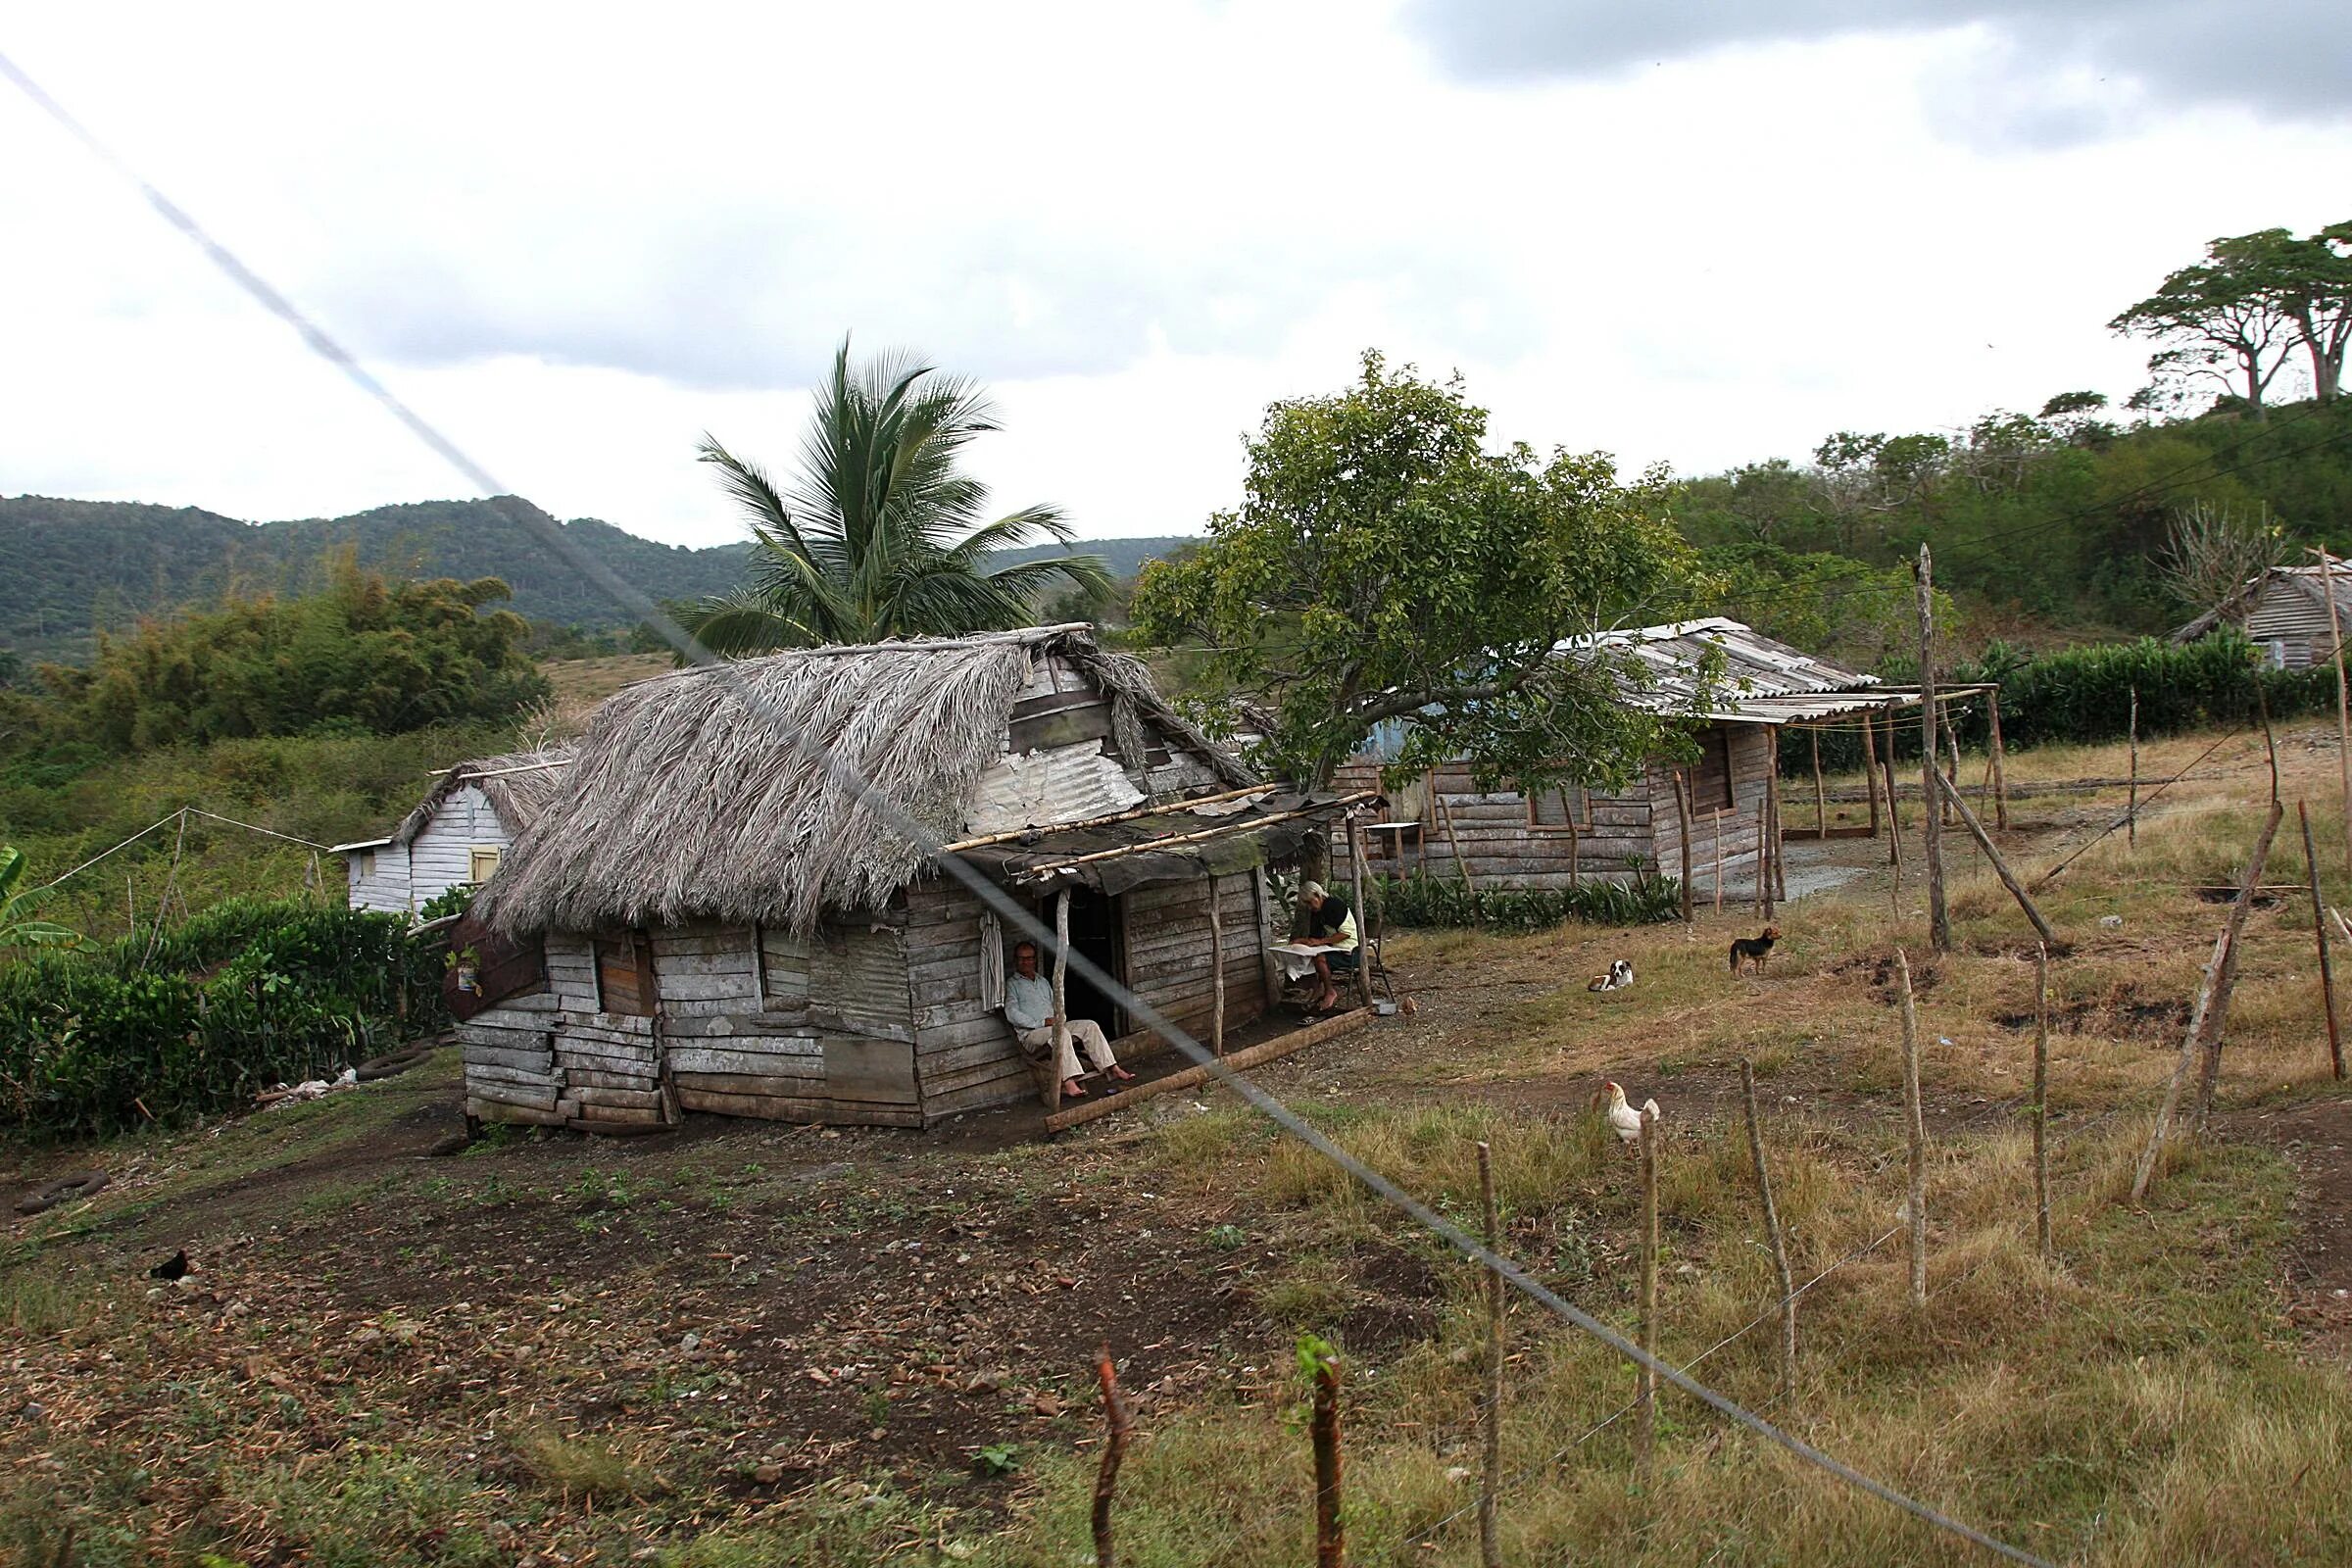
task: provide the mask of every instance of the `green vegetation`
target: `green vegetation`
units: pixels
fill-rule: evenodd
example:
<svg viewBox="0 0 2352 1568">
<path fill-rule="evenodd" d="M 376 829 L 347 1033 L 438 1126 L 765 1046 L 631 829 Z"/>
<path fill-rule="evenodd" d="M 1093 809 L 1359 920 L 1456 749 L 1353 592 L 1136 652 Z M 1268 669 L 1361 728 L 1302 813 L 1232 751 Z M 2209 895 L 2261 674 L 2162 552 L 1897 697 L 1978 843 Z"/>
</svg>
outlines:
<svg viewBox="0 0 2352 1568">
<path fill-rule="evenodd" d="M 760 467 L 707 439 L 700 453 L 746 514 L 754 533 L 751 583 L 703 605 L 687 622 L 705 644 L 721 655 L 746 655 L 793 647 L 1013 628 L 1034 622 L 1038 599 L 1057 589 L 1108 590 L 1101 561 L 1077 554 L 1010 564 L 1000 553 L 1046 538 L 1066 544 L 1074 535 L 1057 508 L 1032 505 L 991 520 L 986 517 L 987 488 L 957 468 L 959 455 L 975 436 L 999 428 L 993 409 L 977 387 L 911 361 L 890 356 L 853 369 L 846 340 L 813 408 L 798 484 L 783 494 Z"/>
<path fill-rule="evenodd" d="M 1636 615 L 1663 619 L 1691 605 L 1703 585 L 1693 555 L 1669 522 L 1669 487 L 1658 473 L 1625 485 L 1605 454 L 1539 456 L 1525 444 L 1487 450 L 1488 414 L 1468 401 L 1458 379 L 1435 383 L 1367 353 L 1359 381 L 1336 394 L 1277 402 L 1251 443 L 1243 505 L 1210 518 L 1208 540 L 1195 552 L 1147 567 L 1133 597 L 1137 630 L 1150 642 L 1200 647 L 1204 670 L 1220 688 L 1245 692 L 1275 710 L 1265 751 L 1282 772 L 1319 783 L 1382 722 L 1411 716 L 1401 765 L 1466 755 L 1481 772 L 1544 781 L 1571 757 L 1595 780 L 1624 775 L 1667 737 L 1663 722 L 1621 702 L 1608 669 L 1553 657 L 1555 645 Z"/>
<path fill-rule="evenodd" d="M 230 901 L 168 929 L 83 951 L 46 952 L 0 969 L 0 1124 L 47 1138 L 99 1136 L 249 1104 L 255 1092 L 276 1082 L 329 1074 L 379 1053 L 402 1033 L 401 1016 L 431 1019 L 439 1008 L 439 971 L 419 958 L 401 918 L 302 903 Z"/>
<path fill-rule="evenodd" d="M 2305 356 L 2314 396 L 2327 401 L 2339 395 L 2346 346 L 2352 342 L 2352 220 L 2299 238 L 2283 227 L 2213 240 L 2203 260 L 2171 273 L 2155 294 L 2121 313 L 2109 324 L 2114 331 L 2166 344 L 2148 363 L 2154 382 L 2134 399 L 2134 407 L 2161 407 L 2219 391 L 2260 417 L 2271 386 L 2298 350 Z"/>
<path fill-rule="evenodd" d="M 1377 877 L 1367 884 L 1368 900 L 1379 921 L 1400 927 L 1439 928 L 1475 926 L 1496 931 L 1537 931 L 1574 920 L 1617 927 L 1667 921 L 1679 916 L 1681 892 L 1679 879 L 1639 873 L 1629 882 L 1594 880 L 1565 890 L 1470 890 L 1457 879 L 1420 874 L 1404 878 Z"/>
<path fill-rule="evenodd" d="M 32 911 L 38 896 L 35 890 L 19 888 L 29 862 L 22 851 L 11 845 L 0 845 L 0 951 L 27 948 L 70 947 L 80 941 L 78 933 L 66 926 L 35 918 Z"/>
</svg>

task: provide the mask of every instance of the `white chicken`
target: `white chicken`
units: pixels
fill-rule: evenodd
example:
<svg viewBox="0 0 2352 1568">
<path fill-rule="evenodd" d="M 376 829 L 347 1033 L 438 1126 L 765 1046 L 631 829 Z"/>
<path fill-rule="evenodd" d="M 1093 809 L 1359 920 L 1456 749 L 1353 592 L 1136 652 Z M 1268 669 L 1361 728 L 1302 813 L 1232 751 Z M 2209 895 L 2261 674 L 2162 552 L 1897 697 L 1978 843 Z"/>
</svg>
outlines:
<svg viewBox="0 0 2352 1568">
<path fill-rule="evenodd" d="M 1646 1101 L 1638 1110 L 1630 1103 L 1623 1088 L 1614 1081 L 1606 1081 L 1600 1088 L 1607 1101 L 1606 1119 L 1625 1145 L 1639 1144 L 1644 1115 L 1655 1117 L 1661 1113 L 1654 1098 Z"/>
</svg>

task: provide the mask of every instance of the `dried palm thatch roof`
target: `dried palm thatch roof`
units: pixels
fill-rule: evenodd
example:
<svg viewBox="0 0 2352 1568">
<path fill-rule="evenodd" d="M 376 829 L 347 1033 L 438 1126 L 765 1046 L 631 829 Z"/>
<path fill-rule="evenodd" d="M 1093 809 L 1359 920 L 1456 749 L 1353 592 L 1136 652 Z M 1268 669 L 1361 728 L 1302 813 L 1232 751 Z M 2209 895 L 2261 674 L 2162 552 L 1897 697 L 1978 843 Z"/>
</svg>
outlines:
<svg viewBox="0 0 2352 1568">
<path fill-rule="evenodd" d="M 925 858 L 792 735 L 804 735 L 942 839 L 956 836 L 980 772 L 1003 752 L 1009 713 L 1039 658 L 1057 654 L 1084 668 L 1111 697 L 1121 753 L 1138 758 L 1144 719 L 1205 756 L 1230 784 L 1254 783 L 1253 776 L 1163 705 L 1139 662 L 1102 651 L 1080 627 L 1052 627 L 1020 632 L 799 651 L 658 677 L 618 692 L 600 708 L 578 743 L 558 802 L 518 842 L 475 908 L 502 935 L 673 923 L 694 918 L 763 921 L 808 930 L 823 908 L 875 909 L 921 871 Z"/>
<path fill-rule="evenodd" d="M 571 748 L 558 747 L 545 750 L 501 755 L 465 762 L 449 770 L 431 792 L 405 817 L 386 842 L 396 844 L 412 843 L 449 798 L 469 785 L 485 794 L 508 832 L 518 836 L 544 814 L 562 791 Z"/>
</svg>

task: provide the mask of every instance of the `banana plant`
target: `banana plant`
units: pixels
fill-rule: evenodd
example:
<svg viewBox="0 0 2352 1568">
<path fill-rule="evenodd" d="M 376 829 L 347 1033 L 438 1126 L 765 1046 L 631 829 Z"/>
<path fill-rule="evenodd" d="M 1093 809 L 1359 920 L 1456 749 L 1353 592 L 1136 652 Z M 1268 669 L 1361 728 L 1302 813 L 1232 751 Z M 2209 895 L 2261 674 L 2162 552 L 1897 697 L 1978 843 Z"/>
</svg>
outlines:
<svg viewBox="0 0 2352 1568">
<path fill-rule="evenodd" d="M 32 909 L 39 897 L 38 890 L 17 891 L 29 864 L 24 854 L 14 846 L 0 845 L 0 951 L 20 948 L 72 947 L 81 944 L 81 934 L 64 925 L 32 917 Z"/>
</svg>

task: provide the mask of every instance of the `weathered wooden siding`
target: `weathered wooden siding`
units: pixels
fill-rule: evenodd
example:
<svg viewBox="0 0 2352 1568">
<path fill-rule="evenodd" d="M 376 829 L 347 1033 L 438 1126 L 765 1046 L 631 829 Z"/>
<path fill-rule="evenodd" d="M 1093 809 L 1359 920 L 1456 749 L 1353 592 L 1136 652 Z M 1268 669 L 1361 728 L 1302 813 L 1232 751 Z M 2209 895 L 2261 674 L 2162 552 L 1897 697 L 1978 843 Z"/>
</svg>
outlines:
<svg viewBox="0 0 2352 1568">
<path fill-rule="evenodd" d="M 1208 882 L 1204 879 L 1141 888 L 1125 895 L 1127 983 L 1143 1001 L 1197 1038 L 1206 1038 L 1213 1009 Z M 1232 1029 L 1264 1013 L 1273 1001 L 1266 996 L 1252 878 L 1244 872 L 1215 878 L 1222 922 L 1221 958 L 1224 970 L 1227 1028 Z"/>
<path fill-rule="evenodd" d="M 386 846 L 376 851 L 376 874 L 370 878 L 360 877 L 358 852 L 347 856 L 350 904 L 354 907 L 413 912 L 449 888 L 471 881 L 471 852 L 477 848 L 508 849 L 514 839 L 484 792 L 467 784 L 440 804 L 411 844 Z"/>
<path fill-rule="evenodd" d="M 2245 634 L 2283 668 L 2302 669 L 2332 657 L 2333 646 L 2328 607 L 2315 590 L 2275 580 L 2261 590 L 2245 618 Z M 2347 625 L 2352 627 L 2352 616 L 2345 616 Z"/>
<path fill-rule="evenodd" d="M 932 881 L 909 890 L 905 937 L 917 1063 L 927 1120 L 1011 1102 L 1036 1093 L 1009 1027 L 1000 1012 L 981 1009 L 982 905 L 962 889 Z M 1003 958 L 1008 966 L 1017 933 L 1004 936 Z"/>
<path fill-rule="evenodd" d="M 1429 773 L 1423 787 L 1392 790 L 1393 818 L 1416 824 L 1408 833 L 1367 833 L 1367 873 L 1456 878 L 1464 861 L 1480 890 L 1557 890 L 1588 879 L 1628 879 L 1639 870 L 1679 876 L 1681 838 L 1671 768 L 1652 761 L 1631 792 L 1615 796 L 1588 793 L 1576 834 L 1532 823 L 1527 796 L 1515 790 L 1481 791 L 1465 765 L 1449 764 Z M 1720 819 L 1726 870 L 1753 859 L 1757 843 L 1756 807 L 1763 798 L 1774 734 L 1765 725 L 1716 725 L 1694 770 L 1694 792 L 1702 803 L 1725 800 L 1725 769 L 1728 762 L 1730 807 Z M 1693 889 L 1711 888 L 1718 818 L 1702 805 L 1692 821 Z M 1380 789 L 1378 764 L 1349 763 L 1335 773 L 1335 790 Z M 1345 837 L 1334 833 L 1332 863 L 1335 884 L 1344 886 L 1350 873 Z"/>
<path fill-rule="evenodd" d="M 363 852 L 349 852 L 346 856 L 349 906 L 354 908 L 405 913 L 412 911 L 407 846 L 387 845 L 374 850 L 374 870 L 372 875 L 362 875 Z"/>
</svg>

